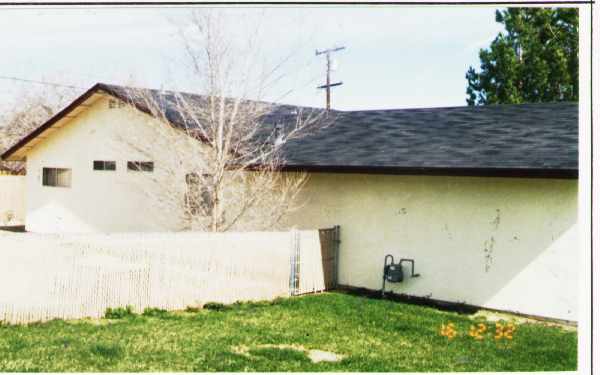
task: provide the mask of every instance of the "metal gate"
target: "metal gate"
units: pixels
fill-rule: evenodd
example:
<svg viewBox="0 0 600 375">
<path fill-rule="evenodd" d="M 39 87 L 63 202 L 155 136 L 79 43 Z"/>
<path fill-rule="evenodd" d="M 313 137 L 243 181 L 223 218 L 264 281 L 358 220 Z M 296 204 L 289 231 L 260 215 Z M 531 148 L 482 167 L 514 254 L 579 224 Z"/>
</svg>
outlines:
<svg viewBox="0 0 600 375">
<path fill-rule="evenodd" d="M 323 268 L 326 290 L 335 289 L 338 285 L 339 248 L 340 240 L 340 226 L 335 226 L 331 228 L 321 229 L 319 231 L 321 246 Z"/>
</svg>

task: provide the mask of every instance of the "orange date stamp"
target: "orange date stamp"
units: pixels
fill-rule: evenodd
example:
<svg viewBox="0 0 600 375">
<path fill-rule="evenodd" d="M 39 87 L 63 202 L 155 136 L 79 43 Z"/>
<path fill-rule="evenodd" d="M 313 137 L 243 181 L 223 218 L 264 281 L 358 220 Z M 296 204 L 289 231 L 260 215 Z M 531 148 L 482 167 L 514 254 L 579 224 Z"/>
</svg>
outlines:
<svg viewBox="0 0 600 375">
<path fill-rule="evenodd" d="M 516 331 L 516 326 L 512 323 L 495 323 L 495 332 L 493 337 L 496 341 L 503 340 L 512 340 Z M 483 340 L 487 337 L 492 337 L 485 332 L 488 332 L 488 326 L 484 323 L 479 323 L 475 325 L 471 325 L 467 334 L 475 340 Z M 445 324 L 442 324 L 440 330 L 440 335 L 448 338 L 448 340 L 452 340 L 459 335 L 459 331 L 453 323 L 449 323 Z"/>
</svg>

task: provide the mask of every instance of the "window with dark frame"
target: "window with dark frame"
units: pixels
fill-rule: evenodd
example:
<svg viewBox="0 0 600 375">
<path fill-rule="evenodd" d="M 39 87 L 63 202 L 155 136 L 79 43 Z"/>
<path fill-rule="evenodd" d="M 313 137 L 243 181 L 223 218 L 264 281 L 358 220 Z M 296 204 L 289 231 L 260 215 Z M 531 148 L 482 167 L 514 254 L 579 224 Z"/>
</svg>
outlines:
<svg viewBox="0 0 600 375">
<path fill-rule="evenodd" d="M 207 185 L 206 181 L 207 181 L 213 177 L 209 174 L 203 174 L 201 179 L 199 174 L 195 173 L 188 173 L 186 176 L 186 180 L 187 190 L 185 194 L 185 203 L 188 210 L 188 213 L 194 216 L 199 215 L 203 213 L 207 215 L 212 215 L 214 204 L 211 190 Z"/>
<path fill-rule="evenodd" d="M 128 161 L 127 163 L 127 167 L 129 171 L 153 172 L 154 170 L 154 162 L 134 161 Z"/>
<path fill-rule="evenodd" d="M 116 171 L 116 162 L 114 161 L 94 161 L 93 164 L 93 170 L 100 171 Z"/>
<path fill-rule="evenodd" d="M 52 187 L 71 187 L 71 169 L 61 168 L 43 168 L 42 185 Z"/>
<path fill-rule="evenodd" d="M 200 195 L 200 188 L 201 184 L 200 177 L 197 173 L 188 173 L 186 176 L 186 182 L 187 190 L 184 197 L 185 201 L 185 204 L 190 215 L 194 216 L 201 213 L 201 206 L 199 197 Z"/>
</svg>

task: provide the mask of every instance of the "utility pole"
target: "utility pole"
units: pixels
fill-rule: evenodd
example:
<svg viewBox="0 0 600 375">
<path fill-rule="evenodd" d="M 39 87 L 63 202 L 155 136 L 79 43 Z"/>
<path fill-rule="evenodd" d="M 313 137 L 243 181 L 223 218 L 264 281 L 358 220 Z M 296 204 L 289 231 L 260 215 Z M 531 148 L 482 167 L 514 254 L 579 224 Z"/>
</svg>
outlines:
<svg viewBox="0 0 600 375">
<path fill-rule="evenodd" d="M 345 47 L 336 47 L 328 49 L 322 51 L 316 50 L 316 57 L 322 54 L 326 54 L 327 63 L 326 76 L 326 84 L 321 86 L 316 87 L 319 89 L 326 89 L 326 109 L 330 111 L 331 103 L 331 87 L 339 86 L 343 84 L 342 82 L 331 83 L 330 79 L 331 71 L 331 53 L 339 51 L 345 49 Z"/>
</svg>

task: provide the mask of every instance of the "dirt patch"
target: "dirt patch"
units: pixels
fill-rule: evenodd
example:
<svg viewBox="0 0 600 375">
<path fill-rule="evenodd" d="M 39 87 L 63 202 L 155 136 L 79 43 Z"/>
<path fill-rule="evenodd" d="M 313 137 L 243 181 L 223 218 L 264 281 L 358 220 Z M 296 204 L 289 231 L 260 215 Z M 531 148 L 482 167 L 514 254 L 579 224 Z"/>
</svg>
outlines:
<svg viewBox="0 0 600 375">
<path fill-rule="evenodd" d="M 272 344 L 262 344 L 254 346 L 251 348 L 247 346 L 243 345 L 233 347 L 232 351 L 237 354 L 247 357 L 251 357 L 252 356 L 250 352 L 253 349 L 282 349 L 295 350 L 304 353 L 313 363 L 326 362 L 339 362 L 347 356 L 331 352 L 313 349 L 307 349 L 301 345 L 281 344 L 276 345 Z"/>
<path fill-rule="evenodd" d="M 314 363 L 323 362 L 337 362 L 341 361 L 344 357 L 344 356 L 336 353 L 318 350 L 309 350 L 308 355 L 309 359 Z"/>
</svg>

